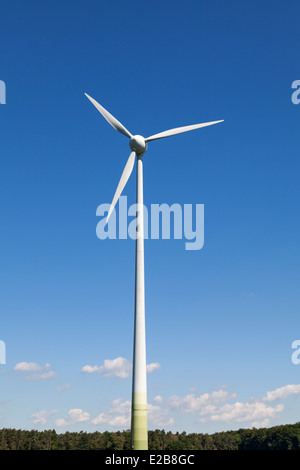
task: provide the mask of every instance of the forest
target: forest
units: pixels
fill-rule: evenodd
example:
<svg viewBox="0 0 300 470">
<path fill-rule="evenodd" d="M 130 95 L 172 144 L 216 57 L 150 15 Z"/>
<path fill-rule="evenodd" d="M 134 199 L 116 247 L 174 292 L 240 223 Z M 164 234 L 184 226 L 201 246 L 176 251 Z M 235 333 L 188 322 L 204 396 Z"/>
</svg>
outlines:
<svg viewBox="0 0 300 470">
<path fill-rule="evenodd" d="M 289 425 L 283 425 L 267 428 L 241 429 L 234 431 L 217 432 L 213 434 L 190 433 L 173 433 L 169 431 L 159 430 L 148 431 L 149 441 L 149 450 L 158 451 L 168 451 L 185 450 L 189 451 L 202 450 L 300 450 L 300 422 Z M 32 430 L 0 429 L 0 450 L 104 450 L 115 451 L 130 450 L 130 431 L 106 432 L 67 432 L 59 434 L 54 430 L 46 430 L 42 431 Z"/>
</svg>

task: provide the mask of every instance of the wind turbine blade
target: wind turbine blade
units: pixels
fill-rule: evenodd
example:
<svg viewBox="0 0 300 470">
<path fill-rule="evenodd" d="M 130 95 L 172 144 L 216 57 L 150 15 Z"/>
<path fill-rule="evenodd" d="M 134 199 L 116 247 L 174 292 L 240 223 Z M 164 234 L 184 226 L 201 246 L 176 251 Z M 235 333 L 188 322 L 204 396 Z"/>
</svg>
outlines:
<svg viewBox="0 0 300 470">
<path fill-rule="evenodd" d="M 106 219 L 106 223 L 107 223 L 116 204 L 128 180 L 132 172 L 134 166 L 136 154 L 135 152 L 131 152 L 131 153 L 123 171 L 122 175 L 117 188 Z"/>
<path fill-rule="evenodd" d="M 113 116 L 104 108 L 96 101 L 87 94 L 85 92 L 85 95 L 92 103 L 98 110 L 103 116 L 111 125 L 111 126 L 122 134 L 131 139 L 132 135 L 114 116 Z"/>
<path fill-rule="evenodd" d="M 168 130 L 151 136 L 145 139 L 145 143 L 150 141 L 167 137 L 182 133 L 200 128 L 216 124 L 224 121 L 222 120 L 218 120 L 220 121 L 216 121 L 199 124 L 192 125 L 188 126 L 180 127 Z"/>
</svg>

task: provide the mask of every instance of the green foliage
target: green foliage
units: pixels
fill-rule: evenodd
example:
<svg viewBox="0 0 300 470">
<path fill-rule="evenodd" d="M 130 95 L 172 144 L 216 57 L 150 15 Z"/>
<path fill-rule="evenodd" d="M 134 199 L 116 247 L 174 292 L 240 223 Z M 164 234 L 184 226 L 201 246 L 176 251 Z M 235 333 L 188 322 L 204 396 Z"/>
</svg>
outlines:
<svg viewBox="0 0 300 470">
<path fill-rule="evenodd" d="M 300 450 L 300 422 L 292 425 L 282 425 L 269 428 L 251 429 L 240 429 L 236 431 L 219 432 L 211 435 L 198 433 L 191 434 L 166 432 L 158 429 L 148 432 L 149 444 L 149 449 L 158 451 L 187 450 L 193 451 L 200 450 Z M 42 431 L 32 430 L 0 429 L 0 450 L 126 450 L 130 450 L 130 431 L 106 432 L 101 433 L 97 431 L 92 433 L 80 432 L 67 432 L 63 434 L 57 434 L 55 430 L 48 430 Z"/>
</svg>

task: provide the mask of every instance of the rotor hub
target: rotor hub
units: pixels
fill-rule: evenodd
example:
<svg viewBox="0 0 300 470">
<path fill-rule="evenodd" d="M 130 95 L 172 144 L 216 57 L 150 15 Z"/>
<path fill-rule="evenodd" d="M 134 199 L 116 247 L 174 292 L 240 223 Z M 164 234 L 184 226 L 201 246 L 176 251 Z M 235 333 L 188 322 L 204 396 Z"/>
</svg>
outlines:
<svg viewBox="0 0 300 470">
<path fill-rule="evenodd" d="M 136 152 L 137 155 L 142 155 L 146 152 L 147 148 L 147 144 L 144 137 L 139 135 L 135 135 L 134 137 L 133 135 L 129 142 L 130 149 L 135 152 Z"/>
</svg>

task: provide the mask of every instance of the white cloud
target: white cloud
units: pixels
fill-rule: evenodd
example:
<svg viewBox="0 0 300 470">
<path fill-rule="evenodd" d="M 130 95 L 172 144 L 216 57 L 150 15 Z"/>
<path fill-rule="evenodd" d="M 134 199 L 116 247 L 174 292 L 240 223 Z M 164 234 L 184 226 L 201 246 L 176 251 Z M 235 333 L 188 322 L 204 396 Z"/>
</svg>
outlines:
<svg viewBox="0 0 300 470">
<path fill-rule="evenodd" d="M 82 372 L 92 373 L 97 372 L 103 373 L 105 377 L 113 376 L 121 378 L 125 378 L 129 377 L 131 369 L 131 362 L 126 359 L 122 357 L 119 357 L 115 359 L 108 359 L 104 360 L 104 364 L 100 366 L 93 366 L 87 365 L 82 368 Z"/>
<path fill-rule="evenodd" d="M 25 380 L 46 380 L 57 376 L 56 372 L 52 371 L 48 371 L 41 374 L 33 374 L 29 376 L 25 377 Z"/>
<path fill-rule="evenodd" d="M 130 416 L 125 416 L 120 415 L 113 418 L 108 421 L 108 425 L 109 423 L 111 426 L 127 428 L 130 426 Z"/>
<path fill-rule="evenodd" d="M 23 361 L 25 362 L 21 362 L 17 363 L 13 370 L 15 370 L 19 372 L 34 372 L 36 373 L 25 377 L 25 380 L 43 380 L 55 377 L 57 374 L 53 371 L 49 371 L 50 365 L 51 364 L 47 363 L 43 366 L 37 363 L 33 362 L 29 362 Z"/>
<path fill-rule="evenodd" d="M 38 372 L 46 370 L 50 368 L 50 364 L 48 363 L 43 366 L 39 365 L 38 363 L 32 362 L 24 362 L 26 361 L 17 363 L 15 367 L 14 366 L 14 370 L 19 371 L 29 371 Z"/>
<path fill-rule="evenodd" d="M 268 391 L 266 395 L 263 399 L 263 401 L 268 402 L 285 399 L 288 396 L 294 394 L 300 394 L 300 384 L 290 384 L 292 385 L 287 385 L 280 388 L 278 388 L 272 391 Z"/>
<path fill-rule="evenodd" d="M 67 414 L 66 418 L 56 420 L 56 425 L 59 427 L 73 425 L 75 424 L 84 422 L 89 420 L 91 415 L 87 412 L 85 412 L 81 409 L 70 409 Z"/>
<path fill-rule="evenodd" d="M 258 428 L 267 427 L 269 425 L 270 421 L 270 420 L 271 419 L 267 418 L 265 419 L 264 419 L 260 421 L 253 421 L 251 424 L 252 427 L 254 428 Z"/>
<path fill-rule="evenodd" d="M 205 405 L 201 410 L 200 413 L 201 417 L 203 415 L 207 415 L 215 413 L 217 410 L 218 409 L 216 405 L 208 404 L 209 405 Z"/>
<path fill-rule="evenodd" d="M 94 366 L 87 365 L 82 367 L 82 372 L 90 373 L 99 372 L 99 366 L 96 365 Z"/>
<path fill-rule="evenodd" d="M 34 413 L 31 417 L 32 419 L 34 424 L 41 425 L 45 425 L 52 416 L 57 413 L 57 410 L 47 411 L 43 411 L 45 410 Z"/>
<path fill-rule="evenodd" d="M 57 386 L 57 390 L 61 392 L 64 392 L 70 389 L 72 387 L 68 384 L 67 384 L 63 386 Z"/>
<path fill-rule="evenodd" d="M 218 422 L 216 421 L 231 423 L 248 423 L 253 427 L 263 427 L 268 425 L 272 419 L 273 419 L 284 410 L 284 406 L 281 402 L 274 407 L 267 403 L 277 400 L 282 400 L 293 394 L 300 394 L 300 385 L 287 385 L 273 391 L 267 392 L 266 396 L 260 399 L 251 400 L 246 402 L 234 401 L 237 395 L 226 390 L 224 386 L 222 388 L 211 393 L 204 393 L 197 396 L 194 394 L 188 394 L 184 396 L 180 396 L 174 395 L 168 398 L 164 398 L 159 395 L 154 398 L 153 403 L 161 405 L 160 413 L 166 417 L 176 410 L 182 413 L 198 413 L 200 422 Z"/>
<path fill-rule="evenodd" d="M 114 376 L 120 378 L 128 378 L 131 374 L 132 367 L 132 363 L 128 360 L 122 357 L 119 357 L 115 359 L 105 359 L 103 365 L 100 366 L 96 365 L 92 366 L 90 365 L 86 365 L 82 367 L 82 372 L 89 373 L 94 373 L 96 372 L 103 373 L 105 377 Z M 151 373 L 155 370 L 159 369 L 162 366 L 158 362 L 147 365 L 147 372 Z"/>
<path fill-rule="evenodd" d="M 199 410 L 208 405 L 223 403 L 231 399 L 236 397 L 236 393 L 230 393 L 223 389 L 212 392 L 211 394 L 207 393 L 202 394 L 196 397 L 195 394 L 189 394 L 183 397 L 176 396 L 172 396 L 168 399 L 168 403 L 171 408 L 181 408 L 182 411 L 188 413 L 192 413 Z"/>
<path fill-rule="evenodd" d="M 155 398 L 154 396 L 153 402 L 156 403 L 162 403 L 163 401 L 163 397 L 159 395 L 158 394 Z"/>
<path fill-rule="evenodd" d="M 159 406 L 148 403 L 147 408 L 147 412 L 148 418 L 150 422 L 153 425 L 158 427 L 162 427 L 171 425 L 175 422 L 173 417 L 168 417 L 169 409 L 167 408 L 162 408 Z"/>
<path fill-rule="evenodd" d="M 106 414 L 104 413 L 100 413 L 97 417 L 91 420 L 92 424 L 98 425 L 99 424 L 106 423 L 108 422 L 108 418 Z"/>
<path fill-rule="evenodd" d="M 118 358 L 112 360 L 108 359 L 105 360 L 104 363 L 99 369 L 100 372 L 103 372 L 105 377 L 114 376 L 121 378 L 125 378 L 129 377 L 131 369 L 131 362 L 126 359 L 122 357 L 118 357 Z"/>
<path fill-rule="evenodd" d="M 160 363 L 156 362 L 157 363 L 152 363 L 147 365 L 146 367 L 147 371 L 147 373 L 151 373 L 155 370 L 160 369 L 161 367 Z"/>
<path fill-rule="evenodd" d="M 267 405 L 261 401 L 258 400 L 253 402 L 236 402 L 232 404 L 226 404 L 217 409 L 208 410 L 205 412 L 211 415 L 206 419 L 202 419 L 202 421 L 216 421 L 237 422 L 250 422 L 253 427 L 262 421 L 266 424 L 268 424 L 271 418 L 274 418 L 276 414 L 281 412 L 284 408 L 282 404 L 278 404 L 275 408 Z"/>
<path fill-rule="evenodd" d="M 109 410 L 105 413 L 101 413 L 95 418 L 91 422 L 96 425 L 104 423 L 108 424 L 112 426 L 121 427 L 129 427 L 130 425 L 131 405 L 131 401 L 124 401 L 120 398 L 111 402 Z"/>
<path fill-rule="evenodd" d="M 127 400 L 128 401 L 122 401 L 121 397 L 120 399 L 116 399 L 111 402 L 109 410 L 110 413 L 129 413 L 131 408 L 131 402 Z"/>
</svg>

